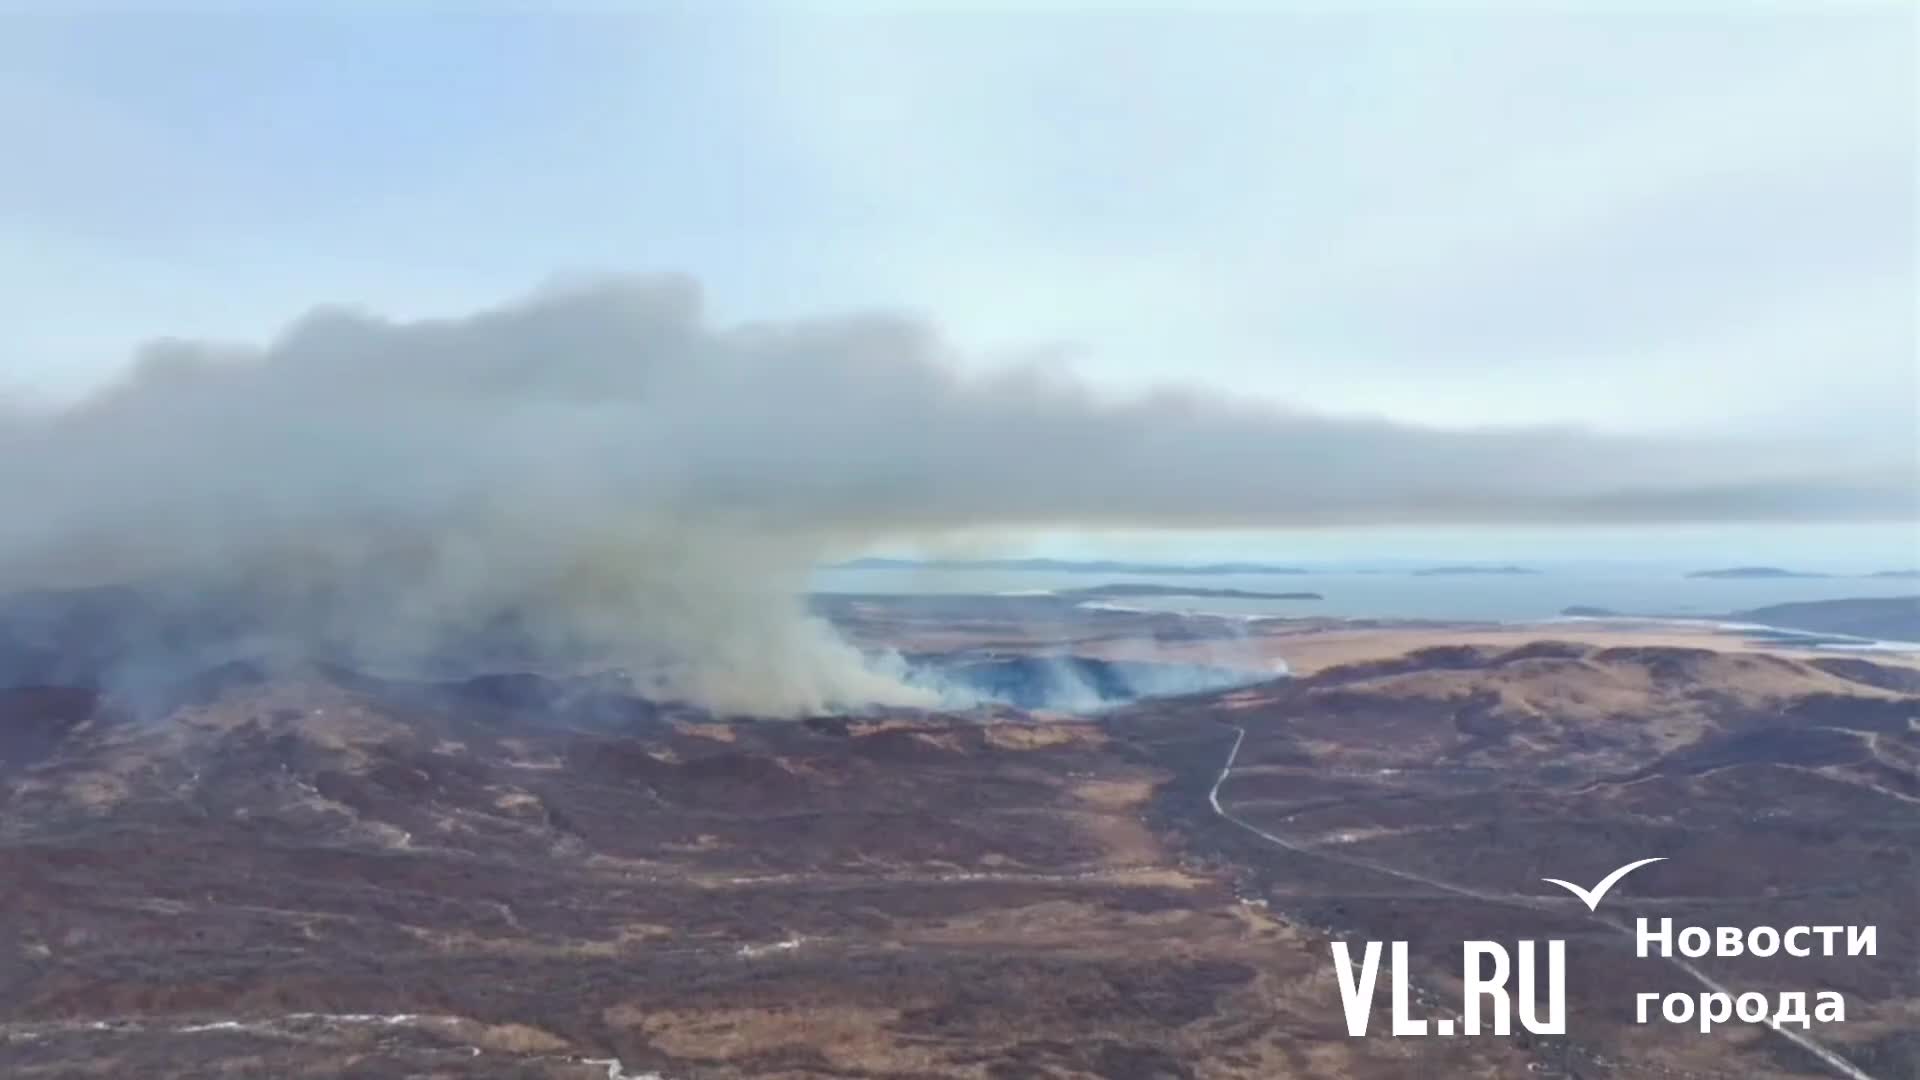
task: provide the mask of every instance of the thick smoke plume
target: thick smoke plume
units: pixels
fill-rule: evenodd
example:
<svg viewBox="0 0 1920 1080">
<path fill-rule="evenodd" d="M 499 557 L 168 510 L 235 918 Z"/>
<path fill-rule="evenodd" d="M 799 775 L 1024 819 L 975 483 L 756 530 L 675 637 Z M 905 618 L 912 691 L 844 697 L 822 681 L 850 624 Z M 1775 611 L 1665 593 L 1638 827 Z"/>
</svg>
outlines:
<svg viewBox="0 0 1920 1080">
<path fill-rule="evenodd" d="M 1563 429 L 1445 431 L 1251 406 L 1195 389 L 1112 402 L 1070 376 L 1035 368 L 969 375 L 926 325 L 882 316 L 715 328 L 702 315 L 697 288 L 685 279 L 649 277 L 554 291 L 467 318 L 403 323 L 334 309 L 308 315 L 263 349 L 170 342 L 149 347 L 122 383 L 61 411 L 0 413 L 0 589 L 137 582 L 184 603 L 245 605 L 249 638 L 265 652 L 323 647 L 369 664 L 415 665 L 507 631 L 556 655 L 628 664 L 665 692 L 725 709 L 784 712 L 860 703 L 926 699 L 804 616 L 799 597 L 810 565 L 891 535 L 1006 526 L 1296 526 L 1386 523 L 1564 523 L 1910 517 L 1914 464 L 1899 458 L 1820 462 L 1751 446 L 1614 437 Z"/>
</svg>

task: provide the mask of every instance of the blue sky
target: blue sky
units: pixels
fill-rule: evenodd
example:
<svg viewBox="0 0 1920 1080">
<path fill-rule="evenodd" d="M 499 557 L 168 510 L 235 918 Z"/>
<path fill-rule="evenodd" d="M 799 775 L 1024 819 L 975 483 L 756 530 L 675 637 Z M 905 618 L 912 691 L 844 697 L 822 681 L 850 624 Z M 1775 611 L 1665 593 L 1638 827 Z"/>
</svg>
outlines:
<svg viewBox="0 0 1920 1080">
<path fill-rule="evenodd" d="M 318 303 L 348 303 L 402 316 L 466 313 L 565 274 L 674 269 L 698 278 L 719 320 L 784 319 L 852 309 L 907 309 L 937 322 L 975 366 L 1052 356 L 1116 395 L 1167 382 L 1201 382 L 1250 399 L 1441 426 L 1575 423 L 1607 431 L 1772 434 L 1826 454 L 1915 441 L 1914 14 L 1902 5 L 1692 7 L 1693 15 L 1421 12 L 1343 14 L 1287 9 L 906 13 L 883 5 L 705 15 L 605 8 L 589 15 L 0 15 L 0 196 L 1 394 L 66 400 L 113 378 L 138 343 L 160 337 L 260 341 Z M 1912 526 L 1724 533 L 1728 554 L 1912 562 Z M 1612 550 L 1617 534 L 1553 535 L 1491 553 Z M 1355 541 L 1386 550 L 1443 542 L 1423 533 Z M 1266 548 L 1286 539 L 1213 537 L 1195 547 Z M 1042 547 L 1104 546 L 1106 538 L 1051 537 Z"/>
</svg>

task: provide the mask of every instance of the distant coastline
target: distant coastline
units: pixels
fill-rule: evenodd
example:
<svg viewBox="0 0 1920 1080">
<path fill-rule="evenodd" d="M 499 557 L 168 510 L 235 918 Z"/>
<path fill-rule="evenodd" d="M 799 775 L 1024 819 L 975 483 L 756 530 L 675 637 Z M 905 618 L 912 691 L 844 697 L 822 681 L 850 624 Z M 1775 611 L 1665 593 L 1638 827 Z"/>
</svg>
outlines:
<svg viewBox="0 0 1920 1080">
<path fill-rule="evenodd" d="M 1292 565 L 1247 561 L 1178 564 L 1099 559 L 1085 560 L 1050 558 L 942 559 L 923 560 L 881 557 L 865 557 L 827 565 L 828 570 L 879 571 L 982 571 L 1165 576 L 1364 574 L 1404 574 L 1417 577 L 1537 575 L 1543 572 L 1534 568 L 1510 564 L 1446 564 L 1400 570 L 1346 568 L 1318 569 Z"/>
<path fill-rule="evenodd" d="M 1199 564 L 1169 564 L 1108 560 L 1073 560 L 1048 558 L 992 559 L 941 559 L 927 560 L 869 557 L 828 565 L 832 570 L 955 571 L 1007 571 L 1082 574 L 1130 574 L 1163 576 L 1255 574 L 1307 574 L 1312 571 L 1299 567 L 1256 562 L 1222 562 Z"/>
<path fill-rule="evenodd" d="M 1828 579 L 1852 577 L 1876 579 L 1920 579 L 1920 569 L 1890 569 L 1861 574 L 1837 574 L 1824 572 L 1799 570 L 1770 566 L 1740 566 L 1692 571 L 1684 576 L 1691 579 L 1737 580 L 1773 579 Z"/>
<path fill-rule="evenodd" d="M 1171 563 L 1110 559 L 1029 558 L 919 559 L 888 557 L 863 557 L 823 565 L 822 569 L 836 571 L 947 572 L 1001 572 L 1174 577 L 1284 575 L 1296 576 L 1397 575 L 1426 578 L 1536 576 L 1549 572 L 1535 567 L 1513 564 L 1442 564 L 1397 568 L 1349 566 L 1314 567 L 1258 561 L 1225 561 L 1198 563 Z M 1894 568 L 1853 574 L 1798 569 L 1768 565 L 1741 565 L 1687 571 L 1680 576 L 1692 580 L 1836 580 L 1843 579 L 1920 580 L 1920 568 Z M 1242 598 L 1274 598 L 1268 594 L 1249 593 Z"/>
<path fill-rule="evenodd" d="M 1825 578 L 1833 575 L 1816 572 L 1799 571 L 1770 566 L 1741 566 L 1735 567 L 1692 571 L 1684 576 L 1693 579 L 1784 579 Z"/>
<path fill-rule="evenodd" d="M 1058 591 L 1052 594 L 1061 597 L 1082 599 L 1148 597 L 1178 597 L 1283 600 L 1323 600 L 1325 596 L 1316 592 L 1274 592 L 1228 588 L 1187 587 L 1132 583 L 1109 583 L 1099 586 Z"/>
</svg>

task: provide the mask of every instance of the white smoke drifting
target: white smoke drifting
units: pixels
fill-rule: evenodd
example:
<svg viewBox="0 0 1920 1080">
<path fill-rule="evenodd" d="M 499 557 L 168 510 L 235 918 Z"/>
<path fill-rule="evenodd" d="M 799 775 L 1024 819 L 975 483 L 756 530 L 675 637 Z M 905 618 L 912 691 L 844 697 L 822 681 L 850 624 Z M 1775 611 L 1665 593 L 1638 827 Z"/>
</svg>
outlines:
<svg viewBox="0 0 1920 1080">
<path fill-rule="evenodd" d="M 685 279 L 647 277 L 558 290 L 462 319 L 401 323 L 339 310 L 311 314 L 263 349 L 171 342 L 150 347 L 123 383 L 64 410 L 0 414 L 0 588 L 142 581 L 202 603 L 231 596 L 257 610 L 275 641 L 345 643 L 362 659 L 402 663 L 506 617 L 560 654 L 614 660 L 648 671 L 663 692 L 730 710 L 786 712 L 860 703 L 926 700 L 804 615 L 799 595 L 811 564 L 895 534 L 1006 526 L 1289 526 L 1384 523 L 1557 523 L 1903 518 L 1913 515 L 1914 461 L 1895 451 L 1824 464 L 1755 446 L 1626 438 L 1561 429 L 1445 431 L 1251 406 L 1195 389 L 1110 402 L 1070 376 L 1030 368 L 965 375 L 933 331 L 908 319 L 867 317 L 719 328 L 704 321 L 696 287 Z"/>
</svg>

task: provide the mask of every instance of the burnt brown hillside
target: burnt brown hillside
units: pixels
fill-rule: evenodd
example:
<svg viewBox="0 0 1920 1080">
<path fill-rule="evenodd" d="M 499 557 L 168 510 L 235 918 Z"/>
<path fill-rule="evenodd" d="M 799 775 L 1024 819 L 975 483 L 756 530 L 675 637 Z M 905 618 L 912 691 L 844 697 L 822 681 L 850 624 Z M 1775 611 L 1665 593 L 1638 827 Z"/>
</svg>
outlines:
<svg viewBox="0 0 1920 1080">
<path fill-rule="evenodd" d="M 629 696 L 605 681 L 512 674 L 438 683 L 385 681 L 339 668 L 210 667 L 176 688 L 162 715 L 84 686 L 34 685 L 0 690 L 0 942 L 0 1068 L 9 1076 L 1041 1077 L 1824 1076 L 1822 1063 L 1756 1028 L 1706 1035 L 1620 1022 L 1638 984 L 1686 985 L 1625 948 L 1540 876 L 1592 880 L 1629 859 L 1665 855 L 1608 903 L 1701 922 L 1875 922 L 1878 957 L 1727 965 L 1723 977 L 1747 987 L 1843 988 L 1854 1008 L 1847 1025 L 1816 1034 L 1876 1078 L 1915 1076 L 1916 765 L 1915 696 L 1890 668 L 1699 651 L 1544 643 L 1518 650 L 1452 649 L 1072 719 L 1008 711 L 725 723 Z M 1421 993 L 1444 1009 L 1461 937 L 1554 934 L 1574 941 L 1573 1029 L 1566 1039 L 1348 1039 L 1326 944 L 1329 935 L 1414 941 Z M 1220 793 L 1226 811 L 1286 842 L 1280 845 L 1214 813 L 1207 798 L 1240 731 L 1245 740 Z"/>
</svg>

